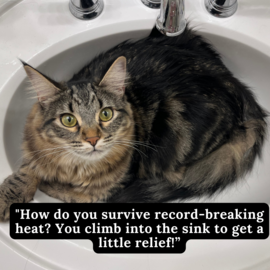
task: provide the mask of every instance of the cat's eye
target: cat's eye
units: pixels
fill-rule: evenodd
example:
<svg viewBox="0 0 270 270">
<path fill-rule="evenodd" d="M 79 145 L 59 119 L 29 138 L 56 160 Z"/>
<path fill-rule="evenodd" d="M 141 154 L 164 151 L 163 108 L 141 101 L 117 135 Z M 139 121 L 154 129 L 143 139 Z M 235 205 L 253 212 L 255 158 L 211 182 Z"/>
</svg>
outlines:
<svg viewBox="0 0 270 270">
<path fill-rule="evenodd" d="M 100 113 L 99 118 L 100 116 L 101 121 L 106 122 L 112 119 L 113 115 L 113 113 L 112 109 L 108 108 L 104 108 Z"/>
<path fill-rule="evenodd" d="M 65 114 L 61 117 L 61 121 L 64 126 L 69 127 L 73 127 L 77 124 L 77 120 L 73 115 L 69 114 Z"/>
</svg>

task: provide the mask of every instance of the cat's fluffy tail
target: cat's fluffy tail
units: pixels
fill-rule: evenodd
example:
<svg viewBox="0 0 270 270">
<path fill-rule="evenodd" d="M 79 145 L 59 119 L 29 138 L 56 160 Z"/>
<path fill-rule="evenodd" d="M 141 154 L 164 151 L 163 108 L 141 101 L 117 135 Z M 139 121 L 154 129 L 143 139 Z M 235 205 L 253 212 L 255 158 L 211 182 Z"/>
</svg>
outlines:
<svg viewBox="0 0 270 270">
<path fill-rule="evenodd" d="M 229 185 L 235 182 L 236 179 L 243 178 L 252 169 L 254 162 L 257 156 L 260 155 L 261 149 L 264 141 L 266 129 L 266 123 L 264 120 L 252 119 L 247 121 L 243 125 L 244 128 L 242 132 L 236 131 L 231 141 L 225 144 L 218 149 L 187 168 L 182 184 L 182 186 L 192 190 L 199 195 L 211 195 L 218 191 L 222 190 Z"/>
<path fill-rule="evenodd" d="M 222 190 L 229 185 L 235 182 L 237 179 L 242 178 L 252 169 L 256 157 L 259 156 L 264 141 L 266 130 L 266 121 L 259 119 L 250 119 L 243 123 L 243 129 L 241 133 L 238 129 L 232 137 L 232 140 L 198 161 L 187 167 L 183 179 L 178 185 L 174 185 L 163 179 L 140 179 L 136 180 L 128 187 L 111 199 L 110 202 L 163 202 L 180 199 L 181 200 L 194 197 L 198 197 L 206 195 L 210 196 Z"/>
</svg>

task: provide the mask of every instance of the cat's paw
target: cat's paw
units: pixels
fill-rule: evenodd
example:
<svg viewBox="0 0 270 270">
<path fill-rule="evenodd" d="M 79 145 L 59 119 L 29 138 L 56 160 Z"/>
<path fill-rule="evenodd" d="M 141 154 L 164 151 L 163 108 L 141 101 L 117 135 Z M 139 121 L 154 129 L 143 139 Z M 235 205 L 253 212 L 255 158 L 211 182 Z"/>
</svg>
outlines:
<svg viewBox="0 0 270 270">
<path fill-rule="evenodd" d="M 24 201 L 24 196 L 22 196 L 22 191 L 14 180 L 14 176 L 12 175 L 8 177 L 7 177 L 4 182 L 0 185 L 0 221 L 5 221 L 9 220 L 10 214 L 10 208 L 11 204 L 15 203 L 19 203 Z"/>
<path fill-rule="evenodd" d="M 14 202 L 8 202 L 3 198 L 0 197 L 0 222 L 9 220 L 10 214 L 10 205 Z"/>
<path fill-rule="evenodd" d="M 18 202 L 20 202 L 19 199 L 21 194 L 22 193 L 18 191 L 17 186 L 16 184 L 12 182 L 13 178 L 13 175 L 12 175 L 8 177 L 7 177 L 4 182 L 0 185 L 0 221 L 5 221 L 9 220 L 10 214 L 10 208 L 11 204 Z"/>
<path fill-rule="evenodd" d="M 36 193 L 37 180 L 34 178 L 30 178 L 25 172 L 18 171 L 7 177 L 0 186 L 0 221 L 5 221 L 9 219 L 10 215 L 10 206 L 14 203 L 26 203 L 30 202 L 33 198 L 35 191 Z"/>
</svg>

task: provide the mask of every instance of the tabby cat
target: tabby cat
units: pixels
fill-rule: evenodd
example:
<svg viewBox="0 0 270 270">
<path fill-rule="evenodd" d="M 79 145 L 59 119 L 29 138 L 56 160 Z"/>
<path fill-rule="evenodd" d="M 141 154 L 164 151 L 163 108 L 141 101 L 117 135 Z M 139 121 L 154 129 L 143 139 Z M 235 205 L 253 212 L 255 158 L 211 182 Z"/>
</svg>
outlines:
<svg viewBox="0 0 270 270">
<path fill-rule="evenodd" d="M 181 36 L 169 38 L 158 34 L 155 28 L 149 37 L 135 42 L 124 42 L 97 57 L 67 82 L 56 82 L 39 72 L 28 64 L 22 63 L 38 98 L 29 115 L 25 127 L 23 143 L 24 158 L 19 170 L 6 178 L 0 188 L 0 217 L 3 221 L 9 218 L 9 206 L 15 202 L 29 202 L 33 197 L 37 188 L 51 196 L 67 202 L 162 202 L 214 194 L 231 184 L 251 170 L 255 159 L 260 154 L 266 131 L 266 113 L 257 103 L 251 91 L 231 74 L 222 62 L 219 55 L 211 46 L 192 30 L 187 28 Z"/>
</svg>

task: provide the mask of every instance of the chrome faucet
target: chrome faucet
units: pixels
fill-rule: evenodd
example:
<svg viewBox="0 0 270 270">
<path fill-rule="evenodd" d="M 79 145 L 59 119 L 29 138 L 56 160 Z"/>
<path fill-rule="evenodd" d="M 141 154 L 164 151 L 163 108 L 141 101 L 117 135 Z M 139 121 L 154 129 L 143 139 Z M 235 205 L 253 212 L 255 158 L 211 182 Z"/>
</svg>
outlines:
<svg viewBox="0 0 270 270">
<path fill-rule="evenodd" d="M 185 0 L 140 0 L 147 6 L 153 8 L 160 8 L 160 14 L 156 21 L 156 28 L 163 34 L 167 36 L 175 36 L 179 35 L 184 31 L 186 27 L 185 12 Z M 214 16 L 222 18 L 230 17 L 236 12 L 238 5 L 237 0 L 204 0 L 207 11 Z"/>
<path fill-rule="evenodd" d="M 156 5 L 160 4 L 160 14 L 157 19 L 156 22 L 156 28 L 163 34 L 170 37 L 179 35 L 184 31 L 186 27 L 185 12 L 185 5 L 184 0 L 142 0 L 143 3 L 147 6 L 154 8 L 158 8 Z"/>
<path fill-rule="evenodd" d="M 163 34 L 167 36 L 175 36 L 179 35 L 184 31 L 186 27 L 185 12 L 185 7 L 184 0 L 161 0 L 160 14 L 157 19 L 156 22 L 156 26 L 159 31 Z"/>
<path fill-rule="evenodd" d="M 103 0 L 70 0 L 69 4 L 69 8 L 71 12 L 76 18 L 84 20 L 90 20 L 95 18 L 99 16 L 103 10 L 104 6 Z"/>
</svg>

